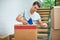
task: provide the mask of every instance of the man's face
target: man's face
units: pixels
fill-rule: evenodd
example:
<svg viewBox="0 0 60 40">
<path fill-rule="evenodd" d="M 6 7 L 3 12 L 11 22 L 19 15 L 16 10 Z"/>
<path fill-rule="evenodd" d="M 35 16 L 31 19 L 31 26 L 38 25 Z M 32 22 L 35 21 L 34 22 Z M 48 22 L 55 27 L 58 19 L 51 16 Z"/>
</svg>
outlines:
<svg viewBox="0 0 60 40">
<path fill-rule="evenodd" d="M 39 8 L 37 4 L 32 6 L 32 11 L 34 11 L 34 12 L 38 10 L 36 9 L 40 9 Z"/>
</svg>

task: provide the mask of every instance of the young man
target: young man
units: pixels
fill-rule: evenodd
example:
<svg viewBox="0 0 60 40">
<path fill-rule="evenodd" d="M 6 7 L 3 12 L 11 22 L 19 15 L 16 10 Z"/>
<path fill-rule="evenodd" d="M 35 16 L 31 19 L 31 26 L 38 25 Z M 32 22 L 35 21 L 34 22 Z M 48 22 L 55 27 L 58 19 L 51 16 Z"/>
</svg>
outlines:
<svg viewBox="0 0 60 40">
<path fill-rule="evenodd" d="M 39 13 L 36 12 L 38 8 L 39 10 L 40 6 L 40 5 L 38 1 L 35 1 L 32 6 L 29 10 L 24 10 L 24 12 L 19 14 L 16 19 L 18 22 L 22 22 L 24 24 L 29 24 L 28 21 L 31 17 L 33 24 L 37 24 L 38 21 L 39 23 L 42 27 L 47 27 L 47 24 L 42 22 L 41 19 L 41 18 L 39 14 Z"/>
</svg>

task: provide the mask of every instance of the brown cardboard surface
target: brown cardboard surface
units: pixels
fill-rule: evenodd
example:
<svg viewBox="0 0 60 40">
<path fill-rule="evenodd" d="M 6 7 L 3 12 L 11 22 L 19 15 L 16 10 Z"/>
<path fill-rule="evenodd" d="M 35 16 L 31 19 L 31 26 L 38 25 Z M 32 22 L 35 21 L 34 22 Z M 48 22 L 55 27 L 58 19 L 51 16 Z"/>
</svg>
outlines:
<svg viewBox="0 0 60 40">
<path fill-rule="evenodd" d="M 13 30 L 15 31 L 14 38 L 15 36 L 15 40 L 37 40 L 37 30 L 35 29 L 17 29 Z M 26 26 L 30 26 L 31 27 L 30 25 L 25 25 L 26 28 Z M 24 25 L 21 26 L 25 27 L 24 26 Z M 32 26 L 34 26 L 33 24 Z M 18 27 L 17 25 L 16 27 Z"/>
<path fill-rule="evenodd" d="M 60 40 L 60 30 L 52 30 L 52 40 Z"/>
<path fill-rule="evenodd" d="M 59 7 L 55 6 L 51 11 L 51 22 L 52 20 L 51 24 L 54 29 L 60 29 L 60 5 Z"/>
<path fill-rule="evenodd" d="M 15 30 L 15 40 L 37 40 L 37 36 L 36 33 L 37 35 L 36 30 L 33 29 L 29 30 L 31 29 L 24 30 L 20 29 L 22 30 Z"/>
<path fill-rule="evenodd" d="M 51 20 L 52 22 L 51 21 L 52 29 L 52 40 L 60 40 L 60 6 L 55 6 L 51 11 Z"/>
<path fill-rule="evenodd" d="M 0 35 L 0 40 L 9 40 L 9 35 Z"/>
</svg>

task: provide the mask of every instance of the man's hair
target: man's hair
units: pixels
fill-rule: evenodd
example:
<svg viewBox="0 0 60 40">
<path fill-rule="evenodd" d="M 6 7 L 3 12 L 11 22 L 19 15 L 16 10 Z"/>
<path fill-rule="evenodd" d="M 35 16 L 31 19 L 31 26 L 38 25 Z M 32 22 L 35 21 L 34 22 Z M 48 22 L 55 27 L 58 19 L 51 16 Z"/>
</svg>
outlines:
<svg viewBox="0 0 60 40">
<path fill-rule="evenodd" d="M 40 3 L 37 1 L 36 1 L 32 4 L 34 5 L 38 5 L 38 7 L 40 7 Z"/>
</svg>

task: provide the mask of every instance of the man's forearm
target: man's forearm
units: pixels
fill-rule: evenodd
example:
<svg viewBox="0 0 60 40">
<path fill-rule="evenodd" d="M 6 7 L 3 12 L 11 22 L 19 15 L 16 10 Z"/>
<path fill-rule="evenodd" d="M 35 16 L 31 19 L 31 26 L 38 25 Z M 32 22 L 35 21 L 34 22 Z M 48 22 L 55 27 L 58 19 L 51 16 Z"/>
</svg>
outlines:
<svg viewBox="0 0 60 40">
<path fill-rule="evenodd" d="M 40 20 L 39 19 L 39 24 L 43 24 L 44 23 Z"/>
</svg>

